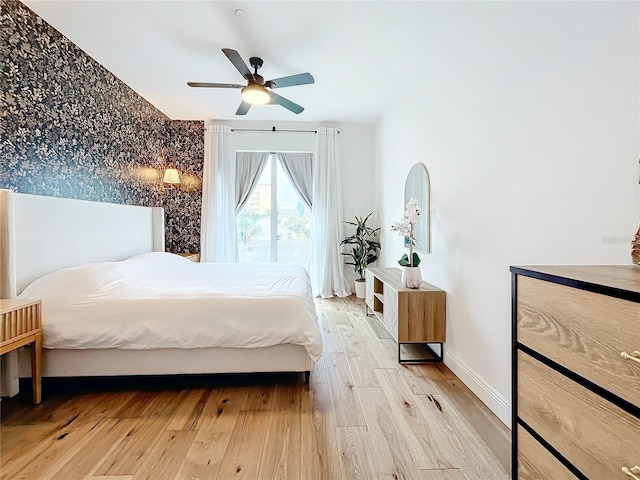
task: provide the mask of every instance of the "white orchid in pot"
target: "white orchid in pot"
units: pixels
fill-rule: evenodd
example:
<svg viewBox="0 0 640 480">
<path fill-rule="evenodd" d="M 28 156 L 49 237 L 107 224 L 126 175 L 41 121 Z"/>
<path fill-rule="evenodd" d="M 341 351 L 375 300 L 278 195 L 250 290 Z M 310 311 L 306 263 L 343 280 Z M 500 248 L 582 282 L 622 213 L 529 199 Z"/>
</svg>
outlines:
<svg viewBox="0 0 640 480">
<path fill-rule="evenodd" d="M 405 207 L 404 215 L 402 219 L 392 224 L 391 231 L 396 231 L 402 236 L 408 239 L 409 250 L 409 254 L 404 254 L 398 262 L 403 267 L 402 278 L 403 285 L 409 288 L 419 288 L 421 281 L 421 273 L 419 268 L 420 258 L 418 254 L 413 251 L 415 243 L 414 226 L 418 221 L 420 217 L 420 209 L 416 199 L 411 198 Z"/>
</svg>

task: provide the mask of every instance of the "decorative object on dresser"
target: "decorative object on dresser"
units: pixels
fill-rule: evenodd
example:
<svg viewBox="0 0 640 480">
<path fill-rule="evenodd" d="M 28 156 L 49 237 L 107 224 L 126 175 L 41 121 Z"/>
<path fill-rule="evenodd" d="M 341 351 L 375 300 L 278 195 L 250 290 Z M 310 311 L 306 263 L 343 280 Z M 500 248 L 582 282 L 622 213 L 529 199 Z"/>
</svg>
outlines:
<svg viewBox="0 0 640 480">
<path fill-rule="evenodd" d="M 635 265 L 636 264 L 640 265 L 640 226 L 639 226 L 637 231 L 632 242 L 632 248 L 631 253 L 632 261 Z"/>
<path fill-rule="evenodd" d="M 417 253 L 413 251 L 415 243 L 415 224 L 420 220 L 420 210 L 416 198 L 411 198 L 406 205 L 403 218 L 400 221 L 392 223 L 391 230 L 396 231 L 405 238 L 408 243 L 409 255 L 404 254 L 398 262 L 403 268 L 401 281 L 404 286 L 410 288 L 419 288 L 421 281 L 421 272 L 419 268 L 420 259 Z"/>
<path fill-rule="evenodd" d="M 632 265 L 565 266 L 512 267 L 513 375 L 512 473 L 515 479 L 640 479 L 640 363 L 636 360 L 640 344 L 640 270 Z"/>
<path fill-rule="evenodd" d="M 396 268 L 368 268 L 366 272 L 367 280 L 366 284 L 365 311 L 366 315 L 374 315 L 398 343 L 398 363 L 442 362 L 443 358 L 443 344 L 445 340 L 445 307 L 446 295 L 444 291 L 425 282 L 421 283 L 418 289 L 406 289 L 401 282 L 401 271 Z M 429 358 L 402 359 L 402 344 L 423 344 L 431 354 Z M 434 343 L 440 347 L 438 354 L 431 348 Z"/>
<path fill-rule="evenodd" d="M 632 242 L 632 247 L 631 251 L 632 263 L 640 265 L 640 224 Z M 640 175 L 638 181 L 640 182 Z M 640 159 L 639 161 L 639 167 L 640 165 Z"/>
<path fill-rule="evenodd" d="M 0 299 L 0 355 L 13 351 L 23 346 L 31 344 L 31 363 L 33 403 L 38 405 L 41 401 L 42 350 L 41 300 Z"/>
<path fill-rule="evenodd" d="M 355 216 L 355 222 L 342 222 L 356 227 L 356 232 L 352 235 L 343 239 L 340 244 L 353 246 L 350 252 L 342 252 L 341 255 L 351 257 L 351 261 L 344 262 L 349 265 L 353 265 L 353 270 L 359 277 L 355 280 L 356 298 L 365 298 L 365 277 L 364 273 L 368 265 L 377 260 L 377 252 L 380 248 L 380 243 L 377 241 L 380 228 L 372 228 L 366 225 L 373 212 L 365 217 L 361 217 Z"/>
</svg>

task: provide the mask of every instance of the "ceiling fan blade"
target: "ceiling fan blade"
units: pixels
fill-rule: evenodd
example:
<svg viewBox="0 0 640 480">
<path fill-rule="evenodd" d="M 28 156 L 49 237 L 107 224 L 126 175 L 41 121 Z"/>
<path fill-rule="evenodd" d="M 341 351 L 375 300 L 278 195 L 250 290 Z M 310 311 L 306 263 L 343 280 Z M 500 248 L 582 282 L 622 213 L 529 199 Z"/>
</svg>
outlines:
<svg viewBox="0 0 640 480">
<path fill-rule="evenodd" d="M 216 83 L 198 82 L 187 82 L 187 85 L 191 87 L 217 88 L 242 88 L 245 86 L 237 84 Z"/>
<path fill-rule="evenodd" d="M 270 88 L 279 88 L 300 85 L 310 84 L 314 83 L 314 77 L 309 73 L 300 73 L 302 74 L 293 75 L 270 80 L 266 83 L 270 84 Z"/>
<path fill-rule="evenodd" d="M 227 48 L 223 48 L 222 51 L 241 74 L 245 79 L 250 80 L 255 80 L 252 73 L 237 51 L 232 49 Z"/>
<path fill-rule="evenodd" d="M 252 105 L 244 101 L 242 101 L 235 114 L 238 115 L 246 115 L 249 110 L 249 109 L 251 106 Z"/>
<path fill-rule="evenodd" d="M 304 109 L 303 107 L 287 99 L 272 92 L 270 92 L 272 99 L 271 104 L 276 104 L 280 105 L 297 114 L 301 113 Z"/>
</svg>

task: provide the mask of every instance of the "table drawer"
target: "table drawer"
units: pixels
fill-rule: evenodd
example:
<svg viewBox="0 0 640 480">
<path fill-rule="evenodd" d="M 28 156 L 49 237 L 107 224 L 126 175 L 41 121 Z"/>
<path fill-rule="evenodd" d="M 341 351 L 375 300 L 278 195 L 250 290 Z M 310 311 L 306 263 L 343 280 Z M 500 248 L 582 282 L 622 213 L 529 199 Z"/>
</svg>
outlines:
<svg viewBox="0 0 640 480">
<path fill-rule="evenodd" d="M 620 353 L 640 350 L 640 304 L 608 296 L 519 275 L 517 279 L 517 313 L 518 341 L 635 405 L 640 405 L 640 364 L 631 360 L 624 360 Z"/>
<path fill-rule="evenodd" d="M 522 426 L 518 426 L 518 480 L 576 480 L 575 476 L 543 446 L 534 439 Z"/>
<path fill-rule="evenodd" d="M 621 471 L 622 466 L 637 465 L 640 461 L 640 420 L 523 352 L 518 351 L 518 417 L 523 420 L 586 476 L 592 479 L 623 480 L 627 477 Z"/>
</svg>

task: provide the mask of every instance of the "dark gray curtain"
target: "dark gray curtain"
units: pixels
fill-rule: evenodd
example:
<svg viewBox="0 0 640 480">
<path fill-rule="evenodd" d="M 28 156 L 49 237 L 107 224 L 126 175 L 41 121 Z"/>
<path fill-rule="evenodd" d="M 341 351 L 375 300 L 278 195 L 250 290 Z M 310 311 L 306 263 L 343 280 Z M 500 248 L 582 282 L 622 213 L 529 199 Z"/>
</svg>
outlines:
<svg viewBox="0 0 640 480">
<path fill-rule="evenodd" d="M 313 169 L 314 155 L 311 153 L 278 153 L 277 155 L 285 173 L 300 194 L 307 206 L 311 209 L 313 202 L 312 196 L 313 184 Z"/>
<path fill-rule="evenodd" d="M 237 215 L 247 202 L 251 194 L 255 188 L 262 172 L 267 162 L 269 156 L 269 152 L 236 152 L 236 206 L 235 211 Z"/>
</svg>

